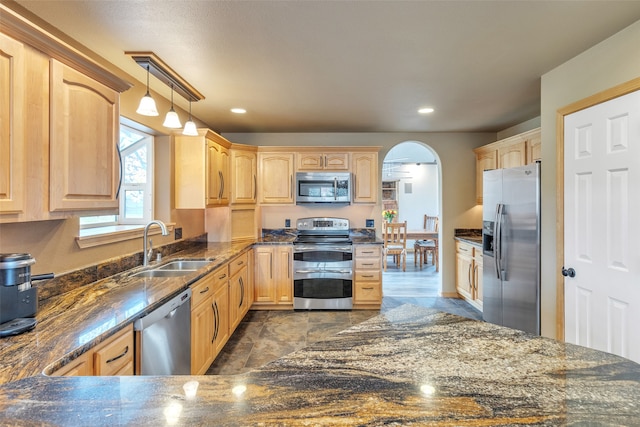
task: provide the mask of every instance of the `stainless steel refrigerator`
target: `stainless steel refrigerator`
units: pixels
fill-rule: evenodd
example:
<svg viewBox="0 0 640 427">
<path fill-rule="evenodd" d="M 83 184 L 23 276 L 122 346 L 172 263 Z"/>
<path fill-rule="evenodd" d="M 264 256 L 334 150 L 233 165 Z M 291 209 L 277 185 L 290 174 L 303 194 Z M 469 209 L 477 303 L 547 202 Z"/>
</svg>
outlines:
<svg viewBox="0 0 640 427">
<path fill-rule="evenodd" d="M 483 317 L 485 321 L 540 335 L 540 162 L 527 166 L 505 169 L 491 170 L 483 172 Z"/>
</svg>

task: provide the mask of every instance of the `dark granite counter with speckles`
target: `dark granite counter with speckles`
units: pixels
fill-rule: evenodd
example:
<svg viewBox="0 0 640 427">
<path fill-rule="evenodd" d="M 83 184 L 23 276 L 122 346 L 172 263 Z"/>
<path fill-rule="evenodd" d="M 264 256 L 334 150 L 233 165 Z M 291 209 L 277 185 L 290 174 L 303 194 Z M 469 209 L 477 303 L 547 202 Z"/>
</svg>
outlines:
<svg viewBox="0 0 640 427">
<path fill-rule="evenodd" d="M 454 239 L 457 240 L 472 244 L 481 248 L 482 244 L 482 229 L 455 229 L 454 234 Z"/>
<path fill-rule="evenodd" d="M 176 425 L 183 426 L 206 425 L 244 426 L 257 425 L 433 425 L 446 426 L 479 425 L 541 426 L 568 425 L 640 425 L 640 365 L 620 357 L 421 307 L 405 305 L 368 320 L 338 334 L 331 339 L 313 344 L 253 371 L 239 376 L 87 377 L 33 377 L 0 386 L 0 425 L 110 426 L 115 425 Z M 192 379 L 199 382 L 196 397 L 187 399 L 182 386 Z"/>
<path fill-rule="evenodd" d="M 0 339 L 0 383 L 6 382 L 54 371 L 72 359 L 98 344 L 129 324 L 158 307 L 169 298 L 251 246 L 254 242 L 237 243 L 209 243 L 199 244 L 164 259 L 161 263 L 183 258 L 212 260 L 209 266 L 180 277 L 157 278 L 141 278 L 132 276 L 145 268 L 135 268 L 74 289 L 57 296 L 50 297 L 39 304 L 36 327 L 32 330 L 19 335 Z"/>
</svg>

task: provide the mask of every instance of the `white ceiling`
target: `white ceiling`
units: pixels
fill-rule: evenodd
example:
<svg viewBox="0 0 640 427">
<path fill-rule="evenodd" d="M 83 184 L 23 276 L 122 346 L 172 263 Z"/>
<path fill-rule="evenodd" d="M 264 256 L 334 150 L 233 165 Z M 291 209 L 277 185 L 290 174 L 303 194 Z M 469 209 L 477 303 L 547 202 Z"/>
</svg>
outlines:
<svg viewBox="0 0 640 427">
<path fill-rule="evenodd" d="M 193 105 L 193 114 L 218 132 L 295 132 L 498 131 L 540 115 L 540 76 L 571 58 L 640 19 L 640 1 L 392 1 L 301 1 L 19 0 L 23 6 L 144 83 L 146 72 L 123 52 L 128 51 L 153 51 L 207 98 Z M 152 79 L 151 88 L 168 97 L 170 90 Z M 418 107 L 435 107 L 435 112 L 427 116 L 417 115 Z M 229 110 L 233 107 L 246 107 L 246 115 L 233 115 Z M 177 96 L 175 103 L 188 110 L 188 102 Z"/>
</svg>

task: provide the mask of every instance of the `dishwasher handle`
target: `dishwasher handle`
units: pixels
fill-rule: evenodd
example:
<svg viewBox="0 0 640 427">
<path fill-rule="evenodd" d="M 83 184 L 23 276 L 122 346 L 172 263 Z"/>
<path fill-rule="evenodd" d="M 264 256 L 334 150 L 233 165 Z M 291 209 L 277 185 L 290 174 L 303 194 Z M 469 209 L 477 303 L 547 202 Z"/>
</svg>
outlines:
<svg viewBox="0 0 640 427">
<path fill-rule="evenodd" d="M 134 322 L 134 330 L 141 331 L 147 328 L 166 317 L 172 317 L 175 313 L 176 309 L 182 305 L 190 301 L 192 293 L 191 289 L 189 288 L 176 296 L 163 305 L 144 316 Z"/>
</svg>

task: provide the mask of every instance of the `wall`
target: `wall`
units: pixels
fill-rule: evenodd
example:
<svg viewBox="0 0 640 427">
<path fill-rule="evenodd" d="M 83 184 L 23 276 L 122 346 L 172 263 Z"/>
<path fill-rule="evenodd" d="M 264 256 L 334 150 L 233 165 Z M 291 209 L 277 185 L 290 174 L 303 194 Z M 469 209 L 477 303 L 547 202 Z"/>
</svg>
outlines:
<svg viewBox="0 0 640 427">
<path fill-rule="evenodd" d="M 556 282 L 561 265 L 556 265 L 556 222 L 563 220 L 556 215 L 556 132 L 556 113 L 558 109 L 602 91 L 640 76 L 640 20 L 625 29 L 542 76 L 541 97 L 542 161 L 543 168 L 542 183 L 542 331 L 543 336 L 555 337 L 556 321 L 562 320 L 556 318 Z"/>
<path fill-rule="evenodd" d="M 327 147 L 332 146 L 380 146 L 378 181 L 382 180 L 382 161 L 389 150 L 397 144 L 407 141 L 417 141 L 425 144 L 435 152 L 441 165 L 439 181 L 443 184 L 440 194 L 442 242 L 442 281 L 444 294 L 455 293 L 455 249 L 453 242 L 454 228 L 481 228 L 481 207 L 475 205 L 475 156 L 472 149 L 496 140 L 496 133 L 229 133 L 223 135 L 231 141 L 244 144 L 266 146 L 290 146 L 303 145 Z M 381 203 L 376 206 L 352 206 L 341 211 L 347 217 L 353 216 L 353 224 L 357 227 L 364 226 L 365 218 L 374 218 L 379 225 L 381 218 Z M 297 215 L 306 215 L 309 211 L 300 211 L 298 207 L 294 208 L 273 207 L 263 209 L 262 218 L 264 226 L 282 227 L 284 218 L 292 212 Z"/>
</svg>

